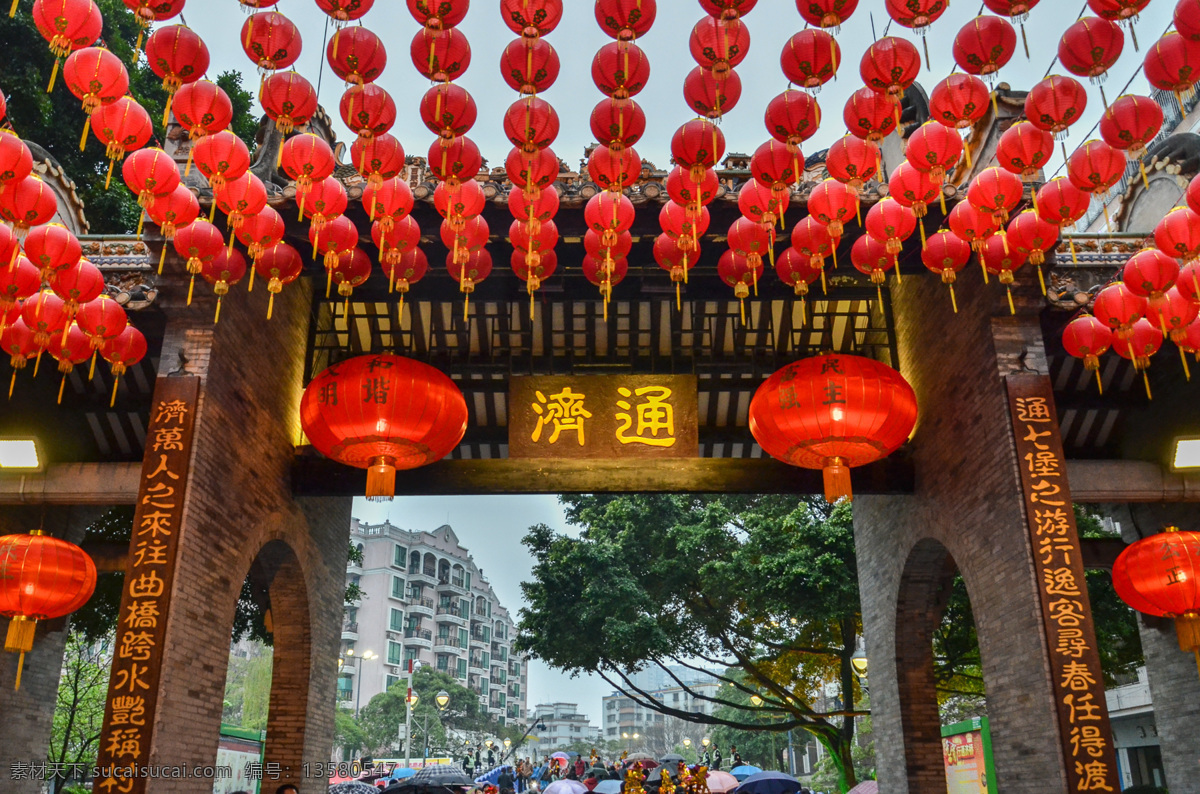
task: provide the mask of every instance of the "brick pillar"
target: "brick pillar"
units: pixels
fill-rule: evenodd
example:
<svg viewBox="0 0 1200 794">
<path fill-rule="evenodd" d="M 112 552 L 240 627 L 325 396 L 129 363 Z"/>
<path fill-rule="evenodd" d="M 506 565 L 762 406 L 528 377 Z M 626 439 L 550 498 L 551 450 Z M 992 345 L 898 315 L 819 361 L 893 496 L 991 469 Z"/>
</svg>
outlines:
<svg viewBox="0 0 1200 794">
<path fill-rule="evenodd" d="M 290 471 L 295 445 L 300 436 L 298 406 L 301 393 L 312 288 L 307 278 L 287 287 L 276 297 L 273 320 L 266 321 L 267 290 L 261 280 L 252 294 L 239 284 L 225 297 L 219 324 L 212 325 L 213 305 L 207 285 L 198 281 L 193 306 L 181 305 L 187 282 L 175 277 L 161 290 L 169 320 L 159 370 L 160 377 L 179 372 L 202 377 L 190 475 L 183 509 L 178 562 L 164 647 L 163 670 L 150 753 L 151 766 L 215 765 L 232 621 L 243 580 L 260 552 L 279 558 L 279 576 L 269 590 L 283 602 L 272 611 L 276 630 L 275 665 L 268 743 L 281 760 L 326 760 L 332 741 L 337 658 L 351 499 L 294 500 L 290 492 Z M 154 780 L 147 789 L 155 793 L 211 791 L 211 781 Z M 183 266 L 169 254 L 166 272 L 181 273 Z M 278 708 L 281 690 L 292 705 Z M 266 791 L 283 781 L 264 781 Z"/>
<path fill-rule="evenodd" d="M 1017 295 L 1019 316 L 1011 319 L 1001 285 L 984 285 L 974 258 L 956 286 L 960 312 L 953 313 L 946 287 L 936 278 L 908 277 L 893 292 L 901 371 L 917 391 L 920 413 L 913 449 L 917 489 L 910 497 L 861 496 L 855 500 L 854 517 L 880 789 L 891 794 L 945 792 L 929 635 L 941 615 L 940 600 L 956 565 L 966 581 L 979 636 L 999 789 L 1007 794 L 1039 794 L 1067 789 L 1026 517 L 1003 376 L 1010 371 L 1046 371 L 1037 312 L 1043 303 L 1036 284 Z M 1021 275 L 1027 286 L 1033 273 Z"/>
<path fill-rule="evenodd" d="M 0 653 L 0 716 L 0 747 L 4 747 L 0 773 L 0 790 L 8 794 L 36 794 L 42 790 L 41 781 L 27 778 L 13 771 L 13 763 L 29 764 L 46 762 L 63 656 L 68 633 L 66 619 L 38 622 L 32 651 L 25 656 L 20 690 L 13 689 L 18 661 L 17 654 Z M 44 517 L 40 508 L 7 508 L 0 512 L 0 534 L 24 533 L 42 526 L 51 535 L 76 543 L 81 543 L 87 527 L 103 512 L 103 508 L 61 507 L 46 509 Z M 7 631 L 7 620 L 0 619 L 0 631 Z"/>
<path fill-rule="evenodd" d="M 1138 623 L 1154 710 L 1154 717 L 1166 774 L 1167 786 L 1173 794 L 1200 794 L 1200 703 L 1200 675 L 1193 655 L 1180 650 L 1172 621 L 1139 615 Z M 1130 542 L 1158 533 L 1166 526 L 1176 526 L 1185 531 L 1200 531 L 1200 511 L 1195 504 L 1125 505 L 1120 518 L 1125 541 Z"/>
</svg>

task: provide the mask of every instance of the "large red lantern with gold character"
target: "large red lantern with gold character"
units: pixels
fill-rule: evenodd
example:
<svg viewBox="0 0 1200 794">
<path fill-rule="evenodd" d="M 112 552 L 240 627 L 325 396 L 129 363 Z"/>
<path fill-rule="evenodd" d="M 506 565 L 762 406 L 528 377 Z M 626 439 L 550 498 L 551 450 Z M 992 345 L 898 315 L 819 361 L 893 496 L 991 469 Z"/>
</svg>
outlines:
<svg viewBox="0 0 1200 794">
<path fill-rule="evenodd" d="M 305 434 L 318 451 L 337 462 L 368 470 L 365 495 L 372 500 L 391 499 L 394 494 L 395 470 L 411 469 L 442 459 L 456 447 L 464 436 L 468 419 L 466 403 L 460 390 L 444 373 L 419 361 L 388 354 L 356 357 L 330 367 L 316 377 L 306 388 L 300 407 L 301 423 Z"/>
<path fill-rule="evenodd" d="M 1133 609 L 1147 614 L 1174 619 L 1181 650 L 1194 652 L 1200 665 L 1200 532 L 1179 532 L 1175 527 L 1168 527 L 1163 533 L 1144 538 L 1132 544 L 1119 555 L 1113 567 L 1113 585 L 1118 595 Z"/>
<path fill-rule="evenodd" d="M 824 355 L 799 360 L 777 371 L 758 389 L 749 408 L 749 426 L 754 437 L 768 454 L 792 465 L 824 471 L 825 497 L 831 503 L 842 497 L 852 498 L 849 468 L 871 463 L 893 453 L 907 440 L 917 421 L 917 401 L 913 389 L 897 371 L 871 359 L 846 355 Z"/>
<path fill-rule="evenodd" d="M 82 607 L 90 598 L 95 588 L 97 573 L 92 559 L 76 545 L 63 540 L 47 536 L 39 529 L 29 534 L 6 535 L 0 538 L 0 599 L 0 617 L 10 618 L 5 644 L 5 651 L 20 653 L 15 686 L 19 688 L 24 654 L 32 649 L 37 621 L 62 617 Z"/>
</svg>

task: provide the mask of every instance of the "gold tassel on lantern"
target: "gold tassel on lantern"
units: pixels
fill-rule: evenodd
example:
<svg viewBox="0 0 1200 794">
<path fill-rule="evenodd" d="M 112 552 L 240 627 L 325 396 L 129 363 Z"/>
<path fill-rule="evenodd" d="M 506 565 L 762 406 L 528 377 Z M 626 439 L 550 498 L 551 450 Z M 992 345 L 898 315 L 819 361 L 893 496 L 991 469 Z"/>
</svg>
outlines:
<svg viewBox="0 0 1200 794">
<path fill-rule="evenodd" d="M 823 472 L 824 491 L 826 501 L 832 504 L 844 497 L 848 500 L 853 501 L 850 471 L 845 460 L 838 456 L 827 459 Z"/>
<path fill-rule="evenodd" d="M 37 621 L 21 615 L 11 617 L 5 641 L 5 651 L 19 653 L 14 690 L 19 690 L 22 675 L 24 658 L 25 654 L 32 649 Z"/>
<path fill-rule="evenodd" d="M 396 471 L 393 458 L 386 456 L 379 456 L 371 460 L 371 464 L 367 471 L 367 477 L 365 495 L 369 501 L 390 501 L 395 495 L 395 479 Z"/>
</svg>

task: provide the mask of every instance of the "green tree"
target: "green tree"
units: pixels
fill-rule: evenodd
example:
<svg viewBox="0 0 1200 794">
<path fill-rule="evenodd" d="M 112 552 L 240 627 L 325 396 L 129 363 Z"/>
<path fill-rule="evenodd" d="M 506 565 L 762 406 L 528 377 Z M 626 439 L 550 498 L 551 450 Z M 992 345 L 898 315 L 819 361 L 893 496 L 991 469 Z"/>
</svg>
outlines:
<svg viewBox="0 0 1200 794">
<path fill-rule="evenodd" d="M 367 737 L 364 730 L 356 719 L 352 710 L 345 707 L 338 707 L 335 713 L 335 732 L 334 745 L 342 750 L 342 759 L 347 760 L 361 755 L 366 748 Z"/>
<path fill-rule="evenodd" d="M 250 643 L 250 654 L 244 657 L 232 653 L 229 658 L 225 694 L 225 704 L 222 719 L 225 723 L 249 730 L 264 730 L 267 724 L 273 667 L 273 650 L 263 643 Z"/>
<path fill-rule="evenodd" d="M 112 635 L 93 642 L 79 632 L 72 631 L 68 636 L 52 722 L 51 736 L 48 751 L 48 760 L 60 769 L 51 782 L 51 792 L 59 791 L 71 776 L 70 769 L 89 768 L 95 763 L 107 696 L 111 661 Z"/>
<path fill-rule="evenodd" d="M 252 152 L 256 145 L 256 137 L 259 126 L 259 115 L 253 112 L 255 96 L 243 87 L 241 73 L 233 70 L 228 70 L 220 74 L 214 82 L 224 90 L 230 99 L 233 112 L 233 118 L 229 129 L 240 138 Z"/>
<path fill-rule="evenodd" d="M 806 729 L 822 742 L 838 765 L 843 791 L 856 783 L 851 751 L 858 690 L 850 662 L 857 645 L 860 619 L 850 505 L 830 507 L 819 500 L 770 496 L 627 495 L 561 497 L 569 522 L 584 529 L 578 539 L 557 534 L 544 525 L 532 527 L 524 540 L 535 559 L 533 580 L 522 585 L 529 606 L 521 611 L 519 648 L 566 672 L 595 672 L 644 706 L 681 719 L 744 730 Z M 719 675 L 729 690 L 740 692 L 747 700 L 703 695 L 675 676 L 675 683 L 719 707 L 711 714 L 674 709 L 635 686 L 627 673 L 654 664 L 671 674 L 670 666 L 736 668 L 738 675 Z M 840 703 L 826 710 L 816 707 L 814 695 L 832 681 L 840 691 Z M 569 619 L 562 619 L 562 604 L 573 604 Z M 748 705 L 751 694 L 762 698 L 762 706 Z"/>
</svg>

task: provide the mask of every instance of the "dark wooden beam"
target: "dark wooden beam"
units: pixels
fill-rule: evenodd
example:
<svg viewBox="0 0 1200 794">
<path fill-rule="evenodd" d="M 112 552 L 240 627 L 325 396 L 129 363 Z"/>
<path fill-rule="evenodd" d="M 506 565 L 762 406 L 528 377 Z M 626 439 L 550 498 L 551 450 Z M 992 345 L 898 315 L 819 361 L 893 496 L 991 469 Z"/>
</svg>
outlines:
<svg viewBox="0 0 1200 794">
<path fill-rule="evenodd" d="M 1090 570 L 1107 570 L 1111 572 L 1117 558 L 1128 546 L 1121 538 L 1080 538 L 1080 549 L 1084 568 Z"/>
<path fill-rule="evenodd" d="M 418 469 L 396 473 L 396 495 L 554 494 L 563 493 L 671 493 L 816 494 L 823 493 L 822 472 L 791 467 L 771 459 L 696 458 L 665 461 L 529 459 L 472 460 L 446 460 Z M 342 466 L 308 452 L 300 452 L 293 467 L 293 492 L 298 496 L 353 496 L 365 493 L 365 471 Z M 853 470 L 853 487 L 858 494 L 902 494 L 914 491 L 914 477 L 911 462 L 900 453 L 883 461 Z"/>
</svg>

